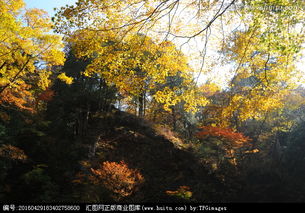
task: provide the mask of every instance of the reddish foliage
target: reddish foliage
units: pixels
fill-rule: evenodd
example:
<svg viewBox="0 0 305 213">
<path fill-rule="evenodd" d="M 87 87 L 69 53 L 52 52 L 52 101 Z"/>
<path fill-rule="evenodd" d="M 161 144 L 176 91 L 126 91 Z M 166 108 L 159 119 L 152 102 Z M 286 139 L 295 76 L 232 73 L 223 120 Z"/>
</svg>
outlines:
<svg viewBox="0 0 305 213">
<path fill-rule="evenodd" d="M 250 138 L 245 136 L 241 133 L 235 132 L 231 129 L 227 128 L 223 128 L 210 126 L 205 126 L 201 127 L 202 131 L 196 134 L 198 135 L 196 136 L 199 138 L 204 138 L 212 136 L 213 137 L 217 137 L 222 139 L 227 140 L 233 143 L 240 144 L 242 144 L 250 141 L 251 140 Z"/>
<path fill-rule="evenodd" d="M 34 99 L 30 90 L 31 86 L 26 84 L 22 84 L 15 88 L 8 88 L 4 90 L 4 91 L 0 93 L 0 105 L 5 104 L 11 105 L 23 110 L 28 110 L 26 111 L 34 112 L 33 103 L 34 103 Z"/>
<path fill-rule="evenodd" d="M 175 191 L 168 191 L 170 190 L 166 191 L 167 196 L 168 195 L 182 197 L 182 198 L 189 199 L 191 198 L 193 193 L 190 191 L 190 187 L 186 186 L 181 186 Z"/>
<path fill-rule="evenodd" d="M 3 145 L 1 146 L 0 147 L 0 157 L 2 157 L 10 160 L 17 161 L 24 161 L 28 158 L 27 157 L 24 152 L 24 151 L 17 147 L 10 145 Z"/>
<path fill-rule="evenodd" d="M 131 195 L 143 181 L 144 179 L 143 177 L 137 170 L 133 169 L 129 169 L 127 164 L 123 161 L 119 163 L 113 162 L 108 162 L 108 161 L 103 163 L 99 169 L 91 169 L 92 173 L 96 176 L 96 183 L 100 181 L 101 181 L 106 188 L 116 194 L 117 197 L 125 197 Z"/>
<path fill-rule="evenodd" d="M 52 99 L 54 95 L 54 91 L 50 89 L 48 89 L 44 91 L 38 95 L 37 99 L 40 100 L 47 102 L 52 100 Z"/>
</svg>

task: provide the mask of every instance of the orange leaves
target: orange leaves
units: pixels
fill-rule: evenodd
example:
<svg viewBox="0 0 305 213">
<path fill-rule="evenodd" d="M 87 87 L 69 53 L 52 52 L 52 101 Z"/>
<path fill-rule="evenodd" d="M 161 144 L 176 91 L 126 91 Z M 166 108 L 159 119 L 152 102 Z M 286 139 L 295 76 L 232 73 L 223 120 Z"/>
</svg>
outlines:
<svg viewBox="0 0 305 213">
<path fill-rule="evenodd" d="M 40 100 L 47 102 L 52 100 L 52 99 L 54 95 L 54 91 L 50 89 L 48 89 L 44 91 L 38 95 L 37 99 Z"/>
<path fill-rule="evenodd" d="M 199 138 L 204 138 L 212 136 L 213 137 L 217 137 L 222 139 L 227 140 L 233 143 L 238 144 L 243 144 L 250 141 L 251 140 L 250 138 L 245 136 L 241 133 L 235 132 L 231 129 L 227 128 L 223 128 L 210 126 L 205 126 L 201 127 L 202 131 L 196 134 L 198 135 L 196 136 Z"/>
<path fill-rule="evenodd" d="M 27 157 L 24 152 L 24 151 L 17 147 L 10 145 L 2 145 L 0 148 L 0 157 L 2 157 L 10 160 L 19 161 L 23 161 L 27 159 Z"/>
<path fill-rule="evenodd" d="M 166 193 L 167 195 L 180 197 L 186 199 L 190 199 L 192 196 L 192 192 L 190 191 L 190 187 L 186 186 L 181 186 L 175 191 L 168 191 L 170 190 L 166 191 Z"/>
<path fill-rule="evenodd" d="M 224 159 L 232 165 L 235 166 L 238 164 L 238 160 L 242 155 L 249 147 L 251 139 L 245 136 L 241 133 L 235 132 L 231 129 L 211 126 L 203 126 L 201 132 L 197 133 L 197 137 L 201 139 L 206 139 L 200 148 L 203 153 L 204 158 L 206 158 L 206 162 L 210 163 L 211 169 L 215 170 L 219 168 L 220 164 L 222 163 Z"/>
<path fill-rule="evenodd" d="M 135 169 L 129 169 L 127 164 L 123 161 L 119 163 L 106 161 L 107 162 L 102 163 L 100 168 L 96 169 L 91 168 L 91 172 L 95 175 L 96 179 L 96 183 L 101 182 L 102 182 L 105 187 L 119 197 L 125 197 L 130 195 L 137 190 L 138 186 L 144 181 L 144 179 L 140 172 Z"/>
<path fill-rule="evenodd" d="M 21 84 L 23 85 L 19 85 L 19 87 L 9 88 L 0 93 L 0 105 L 2 105 L 6 104 L 14 106 L 20 109 L 25 110 L 32 112 L 34 111 L 33 107 L 34 99 L 30 91 L 28 90 L 32 87 L 26 84 Z"/>
</svg>

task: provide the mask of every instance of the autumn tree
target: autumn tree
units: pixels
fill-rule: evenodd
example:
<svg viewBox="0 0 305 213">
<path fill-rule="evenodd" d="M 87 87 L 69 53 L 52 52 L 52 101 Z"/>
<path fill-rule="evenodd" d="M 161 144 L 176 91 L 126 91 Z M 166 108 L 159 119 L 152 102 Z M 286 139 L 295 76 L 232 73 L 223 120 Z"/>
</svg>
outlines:
<svg viewBox="0 0 305 213">
<path fill-rule="evenodd" d="M 68 133 L 75 136 L 81 136 L 86 135 L 89 119 L 92 118 L 95 113 L 100 112 L 109 112 L 111 109 L 111 105 L 114 104 L 117 98 L 116 96 L 117 90 L 112 86 L 108 86 L 102 76 L 96 73 L 93 74 L 88 77 L 83 74 L 87 67 L 91 63 L 92 59 L 80 59 L 75 56 L 75 52 L 67 44 L 66 51 L 66 60 L 60 71 L 73 80 L 71 84 L 67 84 L 60 79 L 55 80 L 49 90 L 53 91 L 54 95 L 50 101 L 48 101 L 47 106 L 46 115 L 47 119 L 54 123 L 54 132 L 59 130 L 64 134 Z M 38 97 L 41 98 L 46 98 L 44 93 Z"/>
<path fill-rule="evenodd" d="M 131 0 L 118 2 L 93 0 L 78 0 L 75 5 L 69 5 L 59 8 L 54 18 L 58 31 L 66 35 L 71 35 L 75 29 L 84 29 L 96 32 L 111 32 L 116 34 L 122 39 L 129 34 L 139 33 L 146 34 L 158 39 L 165 40 L 171 40 L 183 45 L 194 41 L 200 44 L 199 40 L 203 41 L 200 46 L 203 53 L 200 58 L 204 60 L 208 48 L 212 48 L 207 44 L 216 37 L 222 37 L 212 44 L 220 50 L 233 33 L 237 30 L 242 29 L 253 29 L 254 25 L 265 37 L 274 38 L 273 45 L 279 44 L 277 48 L 284 48 L 285 44 L 281 44 L 281 40 L 285 37 L 286 41 L 290 36 L 290 42 L 295 38 L 299 41 L 303 40 L 297 37 L 291 37 L 291 30 L 297 26 L 301 28 L 304 15 L 298 11 L 304 7 L 304 2 L 301 0 L 281 0 L 277 1 L 265 0 L 247 0 L 243 1 L 235 0 L 222 0 L 212 1 L 191 0 L 183 1 L 175 0 L 163 1 L 159 0 L 147 2 L 148 1 L 135 1 Z M 300 43 L 291 44 L 289 48 L 300 48 Z M 283 28 L 285 31 L 278 31 Z M 276 47 L 271 45 L 270 48 Z"/>
<path fill-rule="evenodd" d="M 236 0 L 224 1 L 205 1 L 191 0 L 187 1 L 171 0 L 163 1 L 159 0 L 147 2 L 148 1 L 137 1 L 133 0 L 114 2 L 113 1 L 85 0 L 78 0 L 75 5 L 69 5 L 60 8 L 54 18 L 54 22 L 58 24 L 57 30 L 65 34 L 69 34 L 74 28 L 89 29 L 95 31 L 107 31 L 120 32 L 123 37 L 129 33 L 140 32 L 144 34 L 159 27 L 159 32 L 166 38 L 171 37 L 191 39 L 197 36 L 202 36 L 206 30 L 210 28 L 213 23 L 225 13 L 235 6 Z M 187 32 L 182 30 L 184 23 L 193 26 L 192 30 L 189 26 Z M 183 12 L 190 16 L 183 19 L 179 15 Z"/>
<path fill-rule="evenodd" d="M 50 75 L 57 72 L 55 66 L 62 65 L 65 59 L 62 49 L 63 46 L 61 36 L 52 34 L 53 25 L 49 17 L 46 12 L 40 9 L 25 9 L 25 5 L 23 0 L 1 0 L 0 3 L 0 106 L 0 163 L 3 173 L 0 178 L 1 190 L 1 196 L 4 194 L 5 199 L 12 195 L 10 191 L 23 188 L 16 182 L 21 181 L 22 172 L 18 169 L 36 164 L 33 161 L 33 153 L 38 150 L 36 144 L 37 139 L 44 136 L 43 127 L 45 131 L 47 123 L 39 113 L 33 113 L 41 110 L 37 108 L 37 101 L 40 97 L 46 101 L 52 96 L 52 92 L 43 96 L 43 91 L 46 91 L 51 84 Z M 22 196 L 20 190 L 15 197 Z M 10 176 L 16 177 L 12 182 Z M 26 160 L 31 158 L 30 163 Z M 20 165 L 21 162 L 28 164 Z"/>
<path fill-rule="evenodd" d="M 256 152 L 259 150 L 251 150 L 250 144 L 251 138 L 243 135 L 242 133 L 236 132 L 232 129 L 213 126 L 204 126 L 200 128 L 200 131 L 195 135 L 202 141 L 199 150 L 204 159 L 208 161 L 214 169 L 217 169 L 225 160 L 229 161 L 232 165 L 236 166 L 238 161 L 238 160 L 242 159 L 244 153 Z"/>
<path fill-rule="evenodd" d="M 303 19 L 303 13 L 299 13 L 298 7 L 302 8 L 303 2 L 296 2 L 293 4 L 289 1 L 279 1 L 276 3 L 272 1 L 253 1 L 249 2 L 245 1 L 245 8 L 241 12 L 244 21 L 242 28 L 232 34 L 222 49 L 224 56 L 224 64 L 230 64 L 231 68 L 232 78 L 228 83 L 228 88 L 220 95 L 218 95 L 219 101 L 210 106 L 214 114 L 218 114 L 215 118 L 216 122 L 223 126 L 230 126 L 235 128 L 239 128 L 242 122 L 249 119 L 264 120 L 267 114 L 283 108 L 285 99 L 290 92 L 297 87 L 299 82 L 302 78 L 302 74 L 296 66 L 300 59 L 302 46 L 304 35 L 302 19 Z"/>
<path fill-rule="evenodd" d="M 144 178 L 138 170 L 128 168 L 128 166 L 123 160 L 119 163 L 113 162 L 107 162 L 102 163 L 101 168 L 95 169 L 90 169 L 94 176 L 92 179 L 95 184 L 104 184 L 106 188 L 112 192 L 117 200 L 121 199 L 130 195 L 135 192 L 144 181 Z"/>
<path fill-rule="evenodd" d="M 152 41 L 152 39 L 143 35 L 135 35 L 127 36 L 123 42 L 118 42 L 116 35 L 81 30 L 74 33 L 71 37 L 65 38 L 71 43 L 77 57 L 93 59 L 84 72 L 85 76 L 99 75 L 109 86 L 114 85 L 122 96 L 128 98 L 136 98 L 138 105 L 138 115 L 143 116 L 145 112 L 145 102 L 149 97 L 163 104 L 165 110 L 170 111 L 170 107 L 182 101 L 187 111 L 195 111 L 197 105 L 203 105 L 207 103 L 204 97 L 199 97 L 196 91 L 195 86 L 191 86 L 193 81 L 191 68 L 188 66 L 186 57 L 177 49 L 173 43 L 165 41 L 158 44 Z M 168 82 L 170 77 L 181 77 L 180 86 L 169 85 Z M 85 46 L 91 48 L 84 48 Z"/>
<path fill-rule="evenodd" d="M 122 1 L 113 3 L 108 1 L 80 1 L 73 5 L 60 8 L 54 19 L 58 31 L 68 36 L 73 35 L 75 29 L 79 29 L 88 34 L 93 38 L 103 32 L 116 37 L 119 42 L 130 39 L 135 32 L 154 36 L 155 40 L 170 39 L 185 44 L 198 37 L 204 40 L 202 59 L 204 63 L 208 45 L 209 33 L 212 29 L 223 36 L 218 49 L 223 51 L 225 62 L 229 63 L 234 67 L 232 71 L 234 77 L 229 87 L 236 87 L 227 95 L 226 102 L 239 109 L 243 108 L 244 112 L 237 112 L 238 110 L 228 107 L 220 112 L 222 118 L 231 118 L 242 121 L 252 117 L 262 117 L 262 115 L 255 114 L 259 108 L 266 112 L 275 106 L 279 106 L 283 95 L 277 93 L 277 84 L 291 78 L 296 73 L 292 61 L 294 62 L 300 52 L 303 33 L 302 26 L 303 14 L 298 9 L 304 7 L 304 2 L 298 1 L 281 0 L 276 2 L 272 1 L 215 1 L 211 2 L 203 1 L 155 1 L 151 2 L 141 1 Z M 237 89 L 237 85 L 241 78 L 250 83 L 248 90 L 243 86 Z M 232 125 L 236 127 L 240 124 L 232 124 L 232 121 L 222 121 L 224 126 Z M 234 30 L 229 28 L 234 28 L 232 20 L 240 21 L 240 25 Z M 187 18 L 181 18 L 183 14 L 194 14 Z M 88 49 L 85 54 L 91 54 L 93 49 Z M 94 45 L 95 43 L 91 38 L 89 44 Z M 198 77 L 202 73 L 202 65 Z M 225 37 L 225 31 L 229 32 Z"/>
<path fill-rule="evenodd" d="M 64 61 L 64 55 L 61 49 L 62 45 L 60 36 L 52 34 L 50 34 L 53 24 L 45 11 L 38 9 L 24 10 L 24 0 L 10 1 L 0 1 L 1 18 L 0 37 L 0 94 L 0 105 L 10 104 L 22 109 L 33 109 L 33 93 L 31 89 L 33 85 L 44 90 L 47 88 L 50 82 L 49 77 L 51 73 L 50 67 L 56 65 L 62 65 Z"/>
</svg>

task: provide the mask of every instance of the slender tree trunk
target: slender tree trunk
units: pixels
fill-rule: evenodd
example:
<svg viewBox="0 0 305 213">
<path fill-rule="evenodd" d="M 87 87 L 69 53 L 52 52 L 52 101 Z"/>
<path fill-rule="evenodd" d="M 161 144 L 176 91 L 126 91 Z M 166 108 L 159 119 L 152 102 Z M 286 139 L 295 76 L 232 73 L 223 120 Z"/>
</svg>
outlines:
<svg viewBox="0 0 305 213">
<path fill-rule="evenodd" d="M 138 115 L 139 117 L 143 117 L 143 99 L 142 95 L 140 95 L 138 101 L 139 101 L 138 110 Z"/>
<path fill-rule="evenodd" d="M 99 82 L 100 80 L 99 88 L 98 103 L 98 110 L 100 111 L 102 107 L 101 104 L 102 106 L 102 80 L 100 77 Z"/>
<path fill-rule="evenodd" d="M 87 103 L 87 107 L 84 120 L 84 126 L 83 124 L 84 128 L 83 131 L 83 135 L 87 135 L 88 126 L 90 111 L 90 105 L 91 104 Z"/>
<path fill-rule="evenodd" d="M 140 95 L 138 99 L 139 104 L 138 109 L 138 116 L 140 117 L 144 117 L 145 113 L 145 108 L 144 110 L 145 106 L 145 93 L 144 93 L 140 94 Z"/>
<path fill-rule="evenodd" d="M 172 109 L 172 126 L 174 131 L 176 131 L 176 113 L 174 107 Z"/>
<path fill-rule="evenodd" d="M 82 109 L 80 108 L 78 109 L 77 110 L 77 118 L 78 128 L 77 135 L 80 136 L 82 135 L 83 127 L 82 113 Z"/>
<path fill-rule="evenodd" d="M 143 115 L 145 118 L 146 112 L 146 94 L 144 91 L 143 98 Z"/>
</svg>

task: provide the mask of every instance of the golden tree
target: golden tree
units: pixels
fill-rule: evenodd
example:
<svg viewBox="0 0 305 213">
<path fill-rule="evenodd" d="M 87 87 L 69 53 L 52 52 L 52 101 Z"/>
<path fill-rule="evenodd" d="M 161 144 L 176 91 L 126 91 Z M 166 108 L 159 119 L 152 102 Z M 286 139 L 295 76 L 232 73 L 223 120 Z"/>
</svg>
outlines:
<svg viewBox="0 0 305 213">
<path fill-rule="evenodd" d="M 12 104 L 20 108 L 29 109 L 33 98 L 31 95 L 29 82 L 33 83 L 45 90 L 50 82 L 48 78 L 51 73 L 49 67 L 56 65 L 62 65 L 64 61 L 64 54 L 62 51 L 62 46 L 61 37 L 50 33 L 53 27 L 53 24 L 45 11 L 38 9 L 25 10 L 23 0 L 1 0 L 0 3 L 0 54 L 0 104 Z"/>
</svg>

